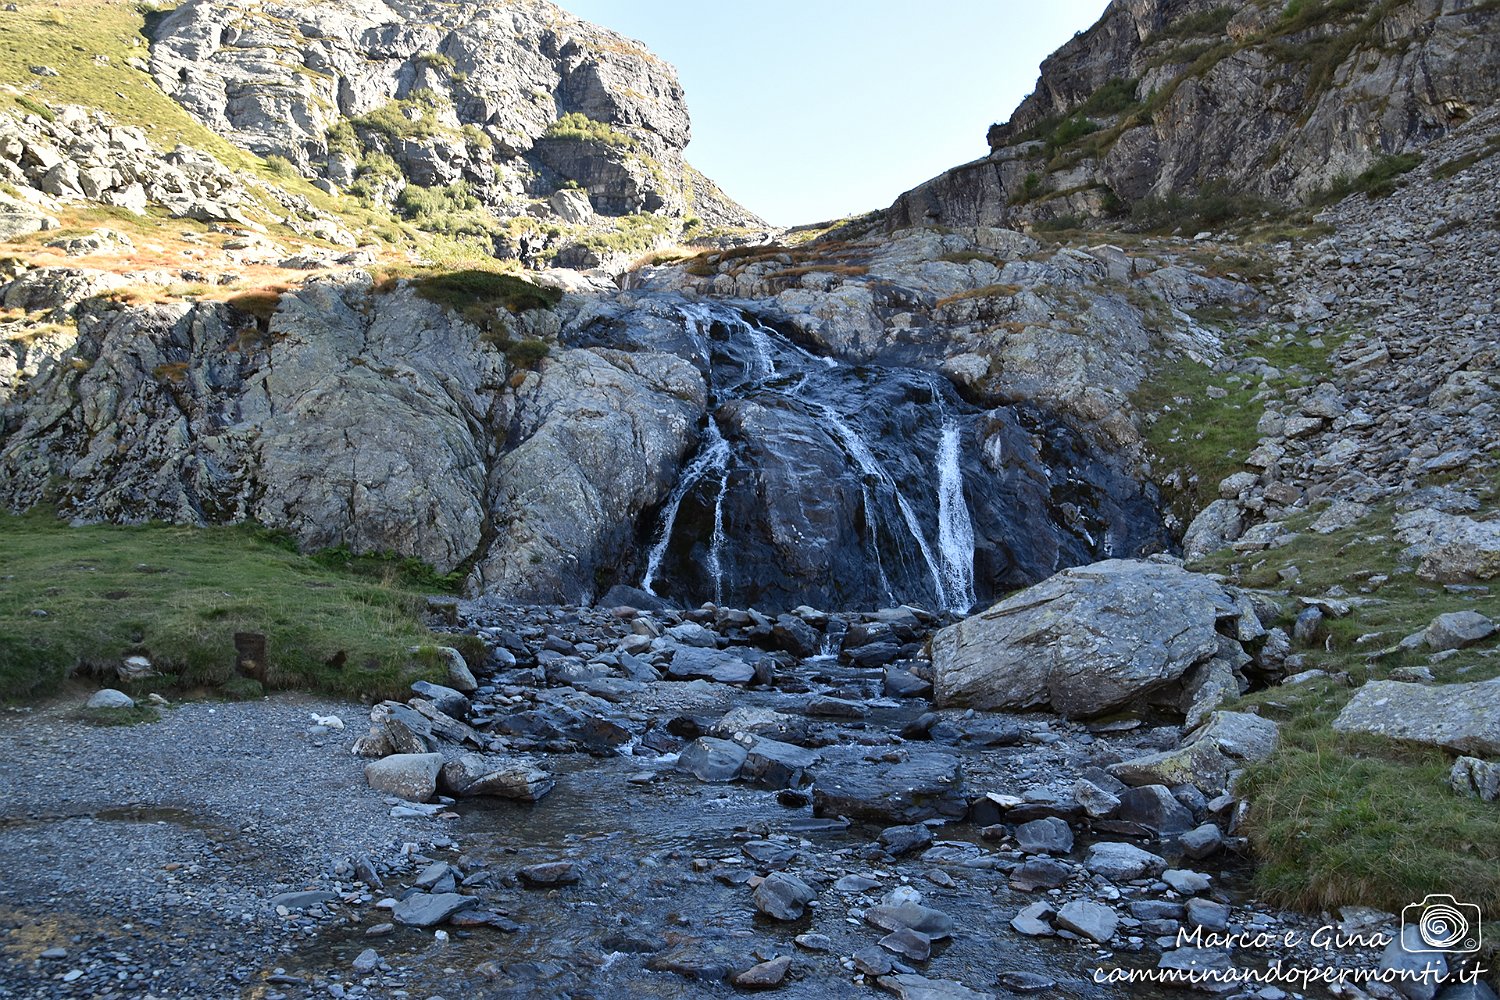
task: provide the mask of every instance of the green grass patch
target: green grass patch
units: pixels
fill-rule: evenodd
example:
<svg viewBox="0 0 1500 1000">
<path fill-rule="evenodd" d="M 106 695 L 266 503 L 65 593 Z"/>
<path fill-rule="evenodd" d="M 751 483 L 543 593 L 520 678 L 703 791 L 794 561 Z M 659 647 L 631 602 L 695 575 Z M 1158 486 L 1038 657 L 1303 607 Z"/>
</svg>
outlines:
<svg viewBox="0 0 1500 1000">
<path fill-rule="evenodd" d="M 515 275 L 479 269 L 417 273 L 410 276 L 411 285 L 419 296 L 456 311 L 468 318 L 471 314 L 492 313 L 501 310 L 511 313 L 555 307 L 562 298 L 562 290 L 537 285 Z"/>
<path fill-rule="evenodd" d="M 1432 173 L 1434 177 L 1442 179 L 1449 179 L 1479 162 L 1500 152 L 1500 134 L 1490 138 L 1482 148 L 1472 153 L 1466 154 L 1445 162 L 1433 169 Z"/>
<path fill-rule="evenodd" d="M 1170 22 L 1163 27 L 1152 40 L 1161 39 L 1179 39 L 1206 36 L 1216 36 L 1224 34 L 1228 24 L 1235 12 L 1235 8 L 1231 6 L 1224 6 L 1190 13 Z"/>
<path fill-rule="evenodd" d="M 410 664 L 409 647 L 440 641 L 420 622 L 429 578 L 411 579 L 404 561 L 374 558 L 365 563 L 299 554 L 283 537 L 250 526 L 197 528 L 162 525 L 69 527 L 44 510 L 21 516 L 0 515 L 0 700 L 16 700 L 50 693 L 75 671 L 111 673 L 124 656 L 144 654 L 178 687 L 221 686 L 235 677 L 235 632 L 262 633 L 267 639 L 267 685 L 271 688 L 305 688 L 344 696 L 370 698 L 398 695 L 418 676 L 438 677 L 440 670 Z"/>
<path fill-rule="evenodd" d="M 1273 757 L 1249 769 L 1239 790 L 1252 802 L 1248 832 L 1261 863 L 1256 876 L 1259 890 L 1276 903 L 1312 910 L 1364 904 L 1394 911 L 1433 892 L 1447 892 L 1490 909 L 1500 905 L 1500 808 L 1452 793 L 1446 781 L 1452 757 L 1439 750 L 1401 744 L 1365 735 L 1336 733 L 1330 725 L 1353 694 L 1353 688 L 1330 678 L 1252 692 L 1234 707 L 1253 710 L 1281 724 L 1281 746 Z M 1299 575 L 1289 588 L 1293 595 L 1322 595 L 1339 585 L 1352 593 L 1350 615 L 1330 620 L 1324 634 L 1303 651 L 1307 666 L 1348 678 L 1354 684 L 1386 677 L 1397 667 L 1426 664 L 1426 654 L 1414 650 L 1371 657 L 1426 626 L 1437 615 L 1462 609 L 1500 616 L 1500 597 L 1484 594 L 1454 594 L 1416 578 L 1400 557 L 1401 545 L 1391 535 L 1393 508 L 1382 504 L 1356 524 L 1326 535 L 1305 530 L 1317 512 L 1304 513 L 1286 523 L 1299 533 L 1287 546 L 1247 556 L 1224 550 L 1193 567 L 1222 573 L 1249 587 L 1276 587 L 1280 572 L 1295 566 Z M 1439 683 L 1480 681 L 1500 674 L 1500 662 L 1467 649 L 1429 668 Z M 1275 624 L 1289 630 L 1301 603 L 1288 602 Z M 1493 483 L 1477 476 L 1469 485 L 1493 492 Z M 1389 578 L 1378 586 L 1369 580 L 1377 575 Z"/>
<path fill-rule="evenodd" d="M 1325 190 L 1311 198 L 1311 204 L 1324 205 L 1339 201 L 1352 194 L 1362 193 L 1371 198 L 1385 197 L 1395 192 L 1399 177 L 1421 165 L 1423 157 L 1419 152 L 1382 156 L 1371 166 L 1355 177 L 1340 177 Z"/>
<path fill-rule="evenodd" d="M 1155 416 L 1141 423 L 1148 450 L 1160 462 L 1155 479 L 1171 484 L 1165 495 L 1174 513 L 1186 523 L 1217 496 L 1217 485 L 1224 477 L 1243 469 L 1243 462 L 1260 440 L 1255 427 L 1265 408 L 1253 398 L 1268 384 L 1239 376 L 1227 375 L 1183 356 L 1165 364 L 1152 373 L 1131 398 L 1138 413 Z M 1341 338 L 1335 333 L 1324 333 L 1321 347 L 1310 346 L 1304 333 L 1276 343 L 1251 336 L 1239 347 L 1244 355 L 1258 357 L 1281 373 L 1269 381 L 1269 387 L 1282 388 L 1313 382 L 1328 371 L 1328 357 Z M 1228 323 L 1229 317 L 1205 314 L 1198 317 L 1202 323 Z"/>
<path fill-rule="evenodd" d="M 88 724 L 101 727 L 129 726 L 156 722 L 160 720 L 160 713 L 154 706 L 137 704 L 129 708 L 86 708 L 81 711 L 79 717 Z"/>
<path fill-rule="evenodd" d="M 628 134 L 604 122 L 594 120 L 580 112 L 573 112 L 564 115 L 549 125 L 544 133 L 544 137 L 580 141 L 588 140 L 623 149 L 629 149 L 635 147 L 635 140 Z"/>
</svg>

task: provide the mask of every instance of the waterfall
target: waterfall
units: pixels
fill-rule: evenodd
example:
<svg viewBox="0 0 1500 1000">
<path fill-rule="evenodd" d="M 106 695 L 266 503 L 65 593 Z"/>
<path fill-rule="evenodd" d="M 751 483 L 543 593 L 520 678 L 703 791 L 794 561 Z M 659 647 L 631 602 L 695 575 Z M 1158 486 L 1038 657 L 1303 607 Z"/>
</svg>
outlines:
<svg viewBox="0 0 1500 1000">
<path fill-rule="evenodd" d="M 939 544 L 948 596 L 947 609 L 962 613 L 967 612 L 976 602 L 973 578 L 975 536 L 963 490 L 963 475 L 960 463 L 960 433 L 958 423 L 945 415 L 938 454 L 938 498 Z"/>
<path fill-rule="evenodd" d="M 833 408 L 825 404 L 817 404 L 817 408 L 826 419 L 845 449 L 856 462 L 866 477 L 874 477 L 891 493 L 908 531 L 917 546 L 931 577 L 939 603 L 946 608 L 952 605 L 944 579 L 915 513 L 889 473 L 873 454 L 866 443 L 843 419 Z M 872 540 L 875 533 L 875 515 L 870 491 L 866 485 L 865 496 L 866 510 L 871 522 Z"/>
<path fill-rule="evenodd" d="M 689 492 L 708 474 L 715 472 L 722 477 L 715 514 L 715 538 L 710 550 L 711 570 L 715 576 L 717 589 L 722 571 L 717 547 L 722 539 L 722 503 L 728 476 L 729 444 L 723 437 L 712 415 L 707 422 L 699 450 L 684 470 L 663 508 L 661 526 L 648 555 L 646 568 L 641 580 L 640 588 L 650 593 L 662 560 L 668 549 L 676 519 L 682 503 Z"/>
</svg>

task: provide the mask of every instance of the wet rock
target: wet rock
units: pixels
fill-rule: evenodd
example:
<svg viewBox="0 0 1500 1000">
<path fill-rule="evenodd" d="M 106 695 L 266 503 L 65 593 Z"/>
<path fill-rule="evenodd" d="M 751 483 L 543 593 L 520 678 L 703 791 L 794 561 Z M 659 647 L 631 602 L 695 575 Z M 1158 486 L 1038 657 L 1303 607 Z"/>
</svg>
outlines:
<svg viewBox="0 0 1500 1000">
<path fill-rule="evenodd" d="M 1073 932 L 1101 944 L 1105 944 L 1113 937 L 1118 921 L 1117 915 L 1110 907 L 1087 900 L 1074 900 L 1059 907 L 1055 919 L 1056 926 Z"/>
<path fill-rule="evenodd" d="M 1055 989 L 1057 984 L 1055 980 L 1044 975 L 1020 970 L 1007 970 L 1000 973 L 998 979 L 998 983 L 1013 993 L 1024 994 L 1045 992 Z"/>
<path fill-rule="evenodd" d="M 425 802 L 431 799 L 436 792 L 438 775 L 443 765 L 443 755 L 435 753 L 395 754 L 367 764 L 364 772 L 367 783 L 374 789 L 414 802 Z"/>
<path fill-rule="evenodd" d="M 851 720 L 864 718 L 868 713 L 868 709 L 862 704 L 846 699 L 822 696 L 809 699 L 805 710 L 808 715 Z"/>
<path fill-rule="evenodd" d="M 1222 835 L 1218 826 L 1212 823 L 1205 823 L 1180 835 L 1179 842 L 1185 855 L 1196 860 L 1208 857 L 1219 851 L 1222 845 Z"/>
<path fill-rule="evenodd" d="M 1071 828 L 1063 820 L 1053 817 L 1048 817 L 1021 824 L 1016 828 L 1015 835 L 1017 845 L 1022 852 L 1029 854 L 1067 854 L 1072 850 L 1074 837 Z"/>
<path fill-rule="evenodd" d="M 900 698 L 929 698 L 932 693 L 932 683 L 922 679 L 899 666 L 892 665 L 885 668 L 884 679 L 884 692 L 886 696 Z"/>
<path fill-rule="evenodd" d="M 580 881 L 581 876 L 578 865 L 574 862 L 564 860 L 536 864 L 520 868 L 517 873 L 521 880 L 531 886 L 540 887 L 574 884 Z"/>
<path fill-rule="evenodd" d="M 366 948 L 351 963 L 352 970 L 358 975 L 366 975 L 376 970 L 380 963 L 380 956 L 374 948 Z"/>
<path fill-rule="evenodd" d="M 894 931 L 899 928 L 908 928 L 919 932 L 934 940 L 950 937 L 954 926 L 952 918 L 944 912 L 910 901 L 873 906 L 867 909 L 864 915 L 865 922 L 886 931 Z"/>
<path fill-rule="evenodd" d="M 961 817 L 968 810 L 961 789 L 962 774 L 959 759 L 953 755 L 937 751 L 907 750 L 905 759 L 893 763 L 867 760 L 860 748 L 826 748 L 823 763 L 814 777 L 813 790 L 815 815 L 840 815 L 871 822 L 907 824 L 942 815 Z"/>
<path fill-rule="evenodd" d="M 877 839 L 881 846 L 888 854 L 898 857 L 929 846 L 933 841 L 932 831 L 922 823 L 890 827 L 882 830 Z"/>
<path fill-rule="evenodd" d="M 647 962 L 647 968 L 657 971 L 670 972 L 690 980 L 708 982 L 717 982 L 729 976 L 733 970 L 735 961 L 727 952 L 722 944 L 697 940 L 689 940 L 673 946 L 652 956 Z"/>
<path fill-rule="evenodd" d="M 1122 821 L 1134 823 L 1161 834 L 1179 833 L 1190 829 L 1194 824 L 1193 813 L 1180 803 L 1168 788 L 1162 785 L 1146 785 L 1139 787 L 1127 788 L 1120 796 L 1120 805 L 1116 812 L 1116 818 Z"/>
<path fill-rule="evenodd" d="M 746 746 L 746 753 L 739 773 L 740 777 L 765 787 L 776 789 L 796 788 L 802 784 L 807 773 L 821 758 L 818 752 L 765 737 L 751 737 Z"/>
<path fill-rule="evenodd" d="M 777 987 L 783 983 L 790 969 L 792 959 L 788 956 L 781 956 L 761 963 L 735 976 L 733 980 L 735 985 L 747 989 L 765 989 Z"/>
<path fill-rule="evenodd" d="M 1072 717 L 1100 716 L 1180 679 L 1193 666 L 1218 654 L 1217 622 L 1242 614 L 1233 598 L 1212 580 L 1165 561 L 1110 560 L 1065 571 L 933 636 L 932 647 L 935 697 L 939 706 L 962 705 L 993 709 L 1020 709 L 1046 706 Z"/>
<path fill-rule="evenodd" d="M 283 907 L 289 910 L 304 910 L 337 900 L 337 894 L 324 890 L 306 890 L 281 893 L 271 898 L 269 904 L 272 908 Z"/>
<path fill-rule="evenodd" d="M 1068 864 L 1049 857 L 1040 857 L 1030 859 L 1010 871 L 1010 887 L 1023 891 L 1031 891 L 1041 888 L 1051 889 L 1062 886 L 1072 877 L 1073 869 Z"/>
<path fill-rule="evenodd" d="M 442 923 L 458 911 L 477 904 L 478 900 L 474 897 L 451 893 L 414 893 L 399 901 L 393 912 L 393 918 L 396 923 L 418 927 L 431 927 Z"/>
<path fill-rule="evenodd" d="M 814 933 L 796 935 L 794 942 L 798 947 L 808 951 L 821 953 L 831 951 L 833 947 L 833 941 L 826 935 Z"/>
<path fill-rule="evenodd" d="M 877 946 L 867 946 L 856 951 L 850 956 L 856 970 L 867 976 L 878 976 L 888 974 L 894 971 L 895 962 L 892 956 Z"/>
<path fill-rule="evenodd" d="M 1231 967 L 1231 956 L 1229 952 L 1221 950 L 1189 947 L 1182 947 L 1163 953 L 1157 964 L 1157 968 L 1187 972 L 1203 972 L 1211 970 L 1226 973 Z"/>
<path fill-rule="evenodd" d="M 711 649 L 717 648 L 719 638 L 714 632 L 695 622 L 687 621 L 667 629 L 666 634 L 684 646 Z"/>
<path fill-rule="evenodd" d="M 1167 864 L 1163 858 L 1126 843 L 1112 842 L 1102 842 L 1091 846 L 1085 859 L 1085 867 L 1091 872 L 1116 881 L 1128 881 L 1147 876 L 1159 875 L 1166 870 Z"/>
<path fill-rule="evenodd" d="M 931 938 L 917 931 L 906 928 L 898 928 L 880 939 L 878 945 L 893 953 L 913 961 L 926 962 L 931 955 Z"/>
<path fill-rule="evenodd" d="M 793 921 L 801 918 L 816 895 L 813 889 L 796 876 L 783 872 L 772 872 L 753 891 L 752 897 L 758 911 L 776 920 L 783 921 Z"/>
<path fill-rule="evenodd" d="M 860 893 L 879 888 L 881 884 L 878 880 L 855 874 L 839 877 L 835 884 L 835 889 L 840 892 L 853 893 Z"/>
<path fill-rule="evenodd" d="M 113 689 L 102 689 L 91 696 L 86 703 L 86 707 L 92 710 L 112 710 L 129 709 L 135 707 L 135 701 L 123 692 Z"/>
<path fill-rule="evenodd" d="M 1334 729 L 1343 732 L 1362 732 L 1397 740 L 1442 747 L 1460 753 L 1483 757 L 1500 755 L 1500 678 L 1487 681 L 1463 684 L 1428 685 L 1393 681 L 1370 681 L 1360 688 L 1333 723 Z"/>
<path fill-rule="evenodd" d="M 474 753 L 468 753 L 443 765 L 441 776 L 444 786 L 455 796 L 493 796 L 523 801 L 537 801 L 550 792 L 556 784 L 551 775 L 525 760 Z"/>
<path fill-rule="evenodd" d="M 993 994 L 973 990 L 957 982 L 931 979 L 914 974 L 882 975 L 876 981 L 881 988 L 895 995 L 900 1000 L 994 1000 Z"/>
<path fill-rule="evenodd" d="M 675 766 L 694 775 L 700 781 L 717 783 L 734 781 L 738 777 L 748 757 L 748 751 L 737 742 L 709 737 L 700 737 L 681 752 Z"/>
<path fill-rule="evenodd" d="M 779 648 L 784 649 L 799 657 L 812 657 L 820 651 L 822 638 L 820 633 L 800 618 L 789 614 L 784 614 L 777 617 L 771 633 Z"/>
<path fill-rule="evenodd" d="M 1087 779 L 1080 778 L 1074 785 L 1074 798 L 1084 810 L 1089 817 L 1097 819 L 1111 816 L 1120 807 L 1120 799 L 1116 795 Z"/>
</svg>

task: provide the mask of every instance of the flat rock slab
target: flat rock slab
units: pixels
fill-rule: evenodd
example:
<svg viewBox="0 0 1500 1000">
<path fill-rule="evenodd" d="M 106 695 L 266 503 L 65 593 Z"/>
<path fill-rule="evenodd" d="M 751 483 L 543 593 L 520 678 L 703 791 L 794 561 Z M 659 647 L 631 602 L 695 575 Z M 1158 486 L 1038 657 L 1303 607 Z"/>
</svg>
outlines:
<svg viewBox="0 0 1500 1000">
<path fill-rule="evenodd" d="M 1500 753 L 1500 678 L 1476 683 L 1428 685 L 1391 681 L 1372 681 L 1360 688 L 1334 722 L 1333 727 L 1336 731 L 1367 733 L 1395 740 L 1440 747 L 1460 753 L 1481 757 L 1493 757 Z"/>
<path fill-rule="evenodd" d="M 374 789 L 414 802 L 427 802 L 436 793 L 438 776 L 443 765 L 443 756 L 437 753 L 418 754 L 395 754 L 370 763 L 365 768 L 366 781 Z"/>
<path fill-rule="evenodd" d="M 747 750 L 737 742 L 709 737 L 701 737 L 681 751 L 676 766 L 679 770 L 687 771 L 703 782 L 730 782 L 739 777 L 748 756 Z"/>
<path fill-rule="evenodd" d="M 936 980 L 913 974 L 879 976 L 877 980 L 878 986 L 902 1000 L 994 1000 L 994 994 L 976 991 L 960 983 L 944 980 Z"/>
<path fill-rule="evenodd" d="M 666 670 L 671 679 L 686 680 L 702 679 L 728 684 L 741 685 L 750 683 L 755 678 L 755 668 L 745 660 L 729 652 L 691 646 L 679 646 Z"/>
<path fill-rule="evenodd" d="M 935 699 L 939 706 L 966 705 L 983 709 L 1027 709 L 1047 706 L 1072 718 L 1103 715 L 1179 679 L 1191 667 L 1214 656 L 1221 648 L 1216 626 L 1220 619 L 1240 617 L 1245 611 L 1217 582 L 1170 562 L 1109 560 L 1062 572 L 934 635 L 932 642 Z"/>
<path fill-rule="evenodd" d="M 890 762 L 868 760 L 864 748 L 825 748 L 824 759 L 813 781 L 814 812 L 818 815 L 840 815 L 859 820 L 889 824 L 909 824 L 939 816 L 962 817 L 968 807 L 962 793 L 962 772 L 959 757 L 939 751 L 909 749 L 905 760 Z"/>
<path fill-rule="evenodd" d="M 428 894 L 416 893 L 398 902 L 393 913 L 394 922 L 414 927 L 431 927 L 445 922 L 449 917 L 463 909 L 477 904 L 478 900 L 474 897 L 451 893 Z"/>
</svg>

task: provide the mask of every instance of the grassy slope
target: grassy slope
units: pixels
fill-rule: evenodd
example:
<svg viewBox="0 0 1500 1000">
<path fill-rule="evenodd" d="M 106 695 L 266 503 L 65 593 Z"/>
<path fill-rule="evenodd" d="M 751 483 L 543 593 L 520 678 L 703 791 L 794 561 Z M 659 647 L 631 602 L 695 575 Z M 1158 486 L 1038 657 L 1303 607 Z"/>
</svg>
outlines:
<svg viewBox="0 0 1500 1000">
<path fill-rule="evenodd" d="M 184 688 L 221 685 L 234 679 L 234 632 L 259 632 L 267 635 L 270 687 L 312 688 L 355 698 L 399 695 L 415 678 L 440 676 L 429 655 L 412 664 L 409 647 L 454 639 L 434 637 L 419 620 L 431 583 L 407 564 L 300 555 L 282 540 L 251 527 L 201 529 L 163 525 L 70 527 L 40 511 L 22 517 L 0 515 L 0 700 L 32 697 L 55 690 L 75 668 L 108 672 L 125 656 L 143 653 Z M 343 652 L 343 666 L 330 665 Z"/>
<path fill-rule="evenodd" d="M 1251 769 L 1242 788 L 1252 803 L 1249 832 L 1261 865 L 1256 876 L 1261 890 L 1276 902 L 1310 909 L 1362 903 L 1395 910 L 1432 892 L 1447 892 L 1493 909 L 1500 906 L 1500 811 L 1492 804 L 1458 797 L 1447 787 L 1450 754 L 1334 732 L 1330 726 L 1359 683 L 1386 677 L 1395 667 L 1427 663 L 1425 654 L 1404 653 L 1371 661 L 1368 655 L 1422 629 L 1438 614 L 1469 608 L 1500 619 L 1500 598 L 1487 594 L 1453 594 L 1417 579 L 1391 534 L 1392 509 L 1382 507 L 1358 524 L 1326 536 L 1304 531 L 1315 515 L 1302 515 L 1287 524 L 1302 533 L 1288 546 L 1248 556 L 1222 550 L 1192 568 L 1225 574 L 1237 584 L 1311 597 L 1341 587 L 1361 601 L 1346 618 L 1334 619 L 1316 643 L 1298 650 L 1310 666 L 1349 677 L 1252 692 L 1238 705 L 1281 722 L 1283 745 L 1269 761 Z M 1186 518 L 1217 497 L 1215 487 L 1256 444 L 1255 424 L 1264 409 L 1256 393 L 1320 380 L 1336 338 L 1325 335 L 1321 349 L 1300 338 L 1277 345 L 1253 338 L 1243 341 L 1236 353 L 1263 358 L 1283 373 L 1265 382 L 1240 380 L 1184 359 L 1164 365 L 1134 398 L 1140 410 L 1159 414 L 1145 432 L 1161 471 L 1181 470 L 1198 481 L 1172 498 Z M 1500 660 L 1479 655 L 1491 642 L 1430 667 L 1438 682 L 1476 681 L 1500 674 Z M 1495 482 L 1476 475 L 1468 485 L 1496 502 Z M 1289 602 L 1278 624 L 1290 634 L 1299 603 Z M 1372 574 L 1390 578 L 1367 596 L 1357 592 Z M 1293 566 L 1301 575 L 1289 586 L 1278 575 Z M 1207 395 L 1210 385 L 1226 391 L 1220 399 Z"/>
</svg>

